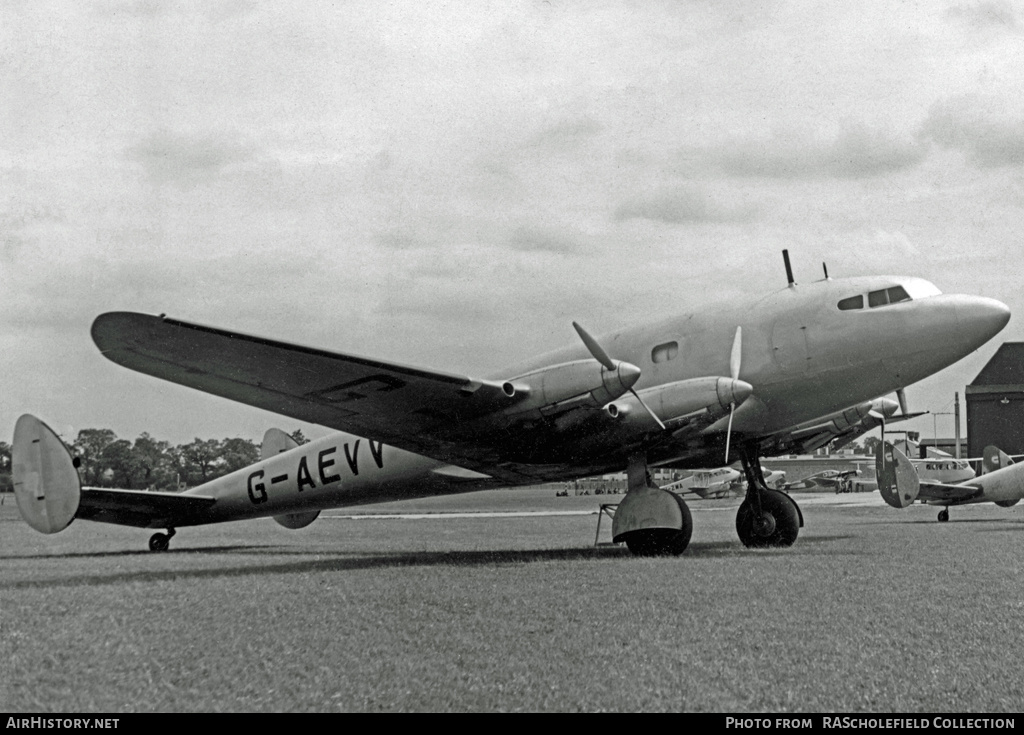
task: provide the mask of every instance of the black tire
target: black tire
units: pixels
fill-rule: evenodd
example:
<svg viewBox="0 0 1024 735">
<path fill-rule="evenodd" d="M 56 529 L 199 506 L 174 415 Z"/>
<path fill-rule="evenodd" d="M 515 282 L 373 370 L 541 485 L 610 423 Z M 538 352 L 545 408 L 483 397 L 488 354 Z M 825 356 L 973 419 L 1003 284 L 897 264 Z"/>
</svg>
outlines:
<svg viewBox="0 0 1024 735">
<path fill-rule="evenodd" d="M 626 534 L 624 540 L 629 551 L 637 556 L 677 556 L 683 553 L 687 547 L 691 539 L 693 527 L 691 513 L 685 501 L 674 493 L 670 493 L 679 505 L 682 517 L 682 529 L 660 528 L 642 529 Z"/>
<path fill-rule="evenodd" d="M 949 513 L 946 508 L 938 513 L 938 521 L 943 523 L 949 521 Z"/>
<path fill-rule="evenodd" d="M 755 516 L 754 507 L 749 499 L 745 499 L 737 512 L 736 521 L 737 534 L 744 545 L 750 548 L 788 547 L 795 543 L 799 533 L 800 523 L 799 511 L 794 501 L 783 493 L 773 490 L 762 490 L 761 503 L 763 511 L 771 515 L 774 522 L 774 529 L 768 535 L 759 535 L 755 530 Z"/>
<path fill-rule="evenodd" d="M 153 552 L 163 552 L 168 549 L 170 537 L 166 534 L 156 533 L 149 539 L 149 549 Z"/>
</svg>

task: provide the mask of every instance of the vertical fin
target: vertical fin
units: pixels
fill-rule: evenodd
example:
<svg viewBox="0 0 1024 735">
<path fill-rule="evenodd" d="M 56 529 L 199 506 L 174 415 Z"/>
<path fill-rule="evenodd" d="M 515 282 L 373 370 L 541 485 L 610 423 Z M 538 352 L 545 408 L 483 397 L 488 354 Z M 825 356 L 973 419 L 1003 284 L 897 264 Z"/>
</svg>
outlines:
<svg viewBox="0 0 1024 735">
<path fill-rule="evenodd" d="M 32 415 L 24 414 L 16 422 L 12 447 L 12 476 L 17 504 L 22 517 L 35 530 L 49 534 L 61 531 L 71 523 L 78 509 L 81 495 L 80 479 L 71 454 L 59 437 L 44 423 Z"/>
</svg>

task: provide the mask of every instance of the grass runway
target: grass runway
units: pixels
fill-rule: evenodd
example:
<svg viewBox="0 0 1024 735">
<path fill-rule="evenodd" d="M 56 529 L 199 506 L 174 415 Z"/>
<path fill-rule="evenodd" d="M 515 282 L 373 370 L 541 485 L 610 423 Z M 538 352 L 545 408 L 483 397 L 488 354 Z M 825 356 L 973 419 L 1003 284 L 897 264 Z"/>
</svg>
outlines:
<svg viewBox="0 0 1024 735">
<path fill-rule="evenodd" d="M 901 512 L 882 505 L 877 496 L 797 495 L 807 523 L 794 547 L 781 550 L 746 550 L 733 530 L 737 499 L 692 502 L 694 538 L 682 558 L 636 559 L 621 547 L 593 548 L 597 515 L 404 519 L 335 517 L 386 512 L 593 510 L 618 496 L 555 498 L 552 489 L 520 489 L 328 511 L 309 528 L 291 532 L 268 520 L 181 529 L 165 555 L 144 551 L 150 532 L 82 521 L 54 537 L 37 534 L 20 521 L 9 496 L 0 510 L 0 618 L 5 666 L 0 674 L 0 708 L 9 712 L 264 711 L 459 711 L 1018 712 L 1024 699 L 1024 508 L 982 505 L 953 508 L 949 524 L 936 523 L 936 509 L 917 505 Z"/>
</svg>

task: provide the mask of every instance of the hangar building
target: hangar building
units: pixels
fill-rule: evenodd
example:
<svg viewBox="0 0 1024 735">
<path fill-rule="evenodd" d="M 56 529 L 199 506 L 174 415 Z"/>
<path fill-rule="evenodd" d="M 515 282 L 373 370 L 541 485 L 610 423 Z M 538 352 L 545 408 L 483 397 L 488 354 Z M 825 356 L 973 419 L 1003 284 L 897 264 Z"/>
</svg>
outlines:
<svg viewBox="0 0 1024 735">
<path fill-rule="evenodd" d="M 980 457 L 986 445 L 995 445 L 1009 454 L 1024 454 L 1024 342 L 1005 342 L 965 390 L 967 419 L 968 457 Z"/>
</svg>

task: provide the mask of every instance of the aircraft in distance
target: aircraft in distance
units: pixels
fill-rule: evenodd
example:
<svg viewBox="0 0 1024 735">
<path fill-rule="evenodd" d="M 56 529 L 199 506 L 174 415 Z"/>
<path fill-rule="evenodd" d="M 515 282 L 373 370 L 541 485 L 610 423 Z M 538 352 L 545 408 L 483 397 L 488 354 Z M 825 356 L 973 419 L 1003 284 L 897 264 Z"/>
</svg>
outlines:
<svg viewBox="0 0 1024 735">
<path fill-rule="evenodd" d="M 899 449 L 885 441 L 876 451 L 876 474 L 879 491 L 886 503 L 895 508 L 905 508 L 917 500 L 925 504 L 945 506 L 938 514 L 938 522 L 949 521 L 949 506 L 988 502 L 992 502 L 1001 507 L 1013 507 L 1024 495 L 1024 464 L 1014 464 L 1012 458 L 994 446 L 988 446 L 983 450 L 982 467 L 983 473 L 975 478 L 972 470 L 970 479 L 954 483 L 923 478 L 919 473 L 922 464 L 933 460 L 911 460 Z"/>
<path fill-rule="evenodd" d="M 675 493 L 693 493 L 703 499 L 728 497 L 733 492 L 733 484 L 742 477 L 741 472 L 733 468 L 726 467 L 710 470 L 697 470 L 690 476 L 661 487 L 664 490 Z"/>
<path fill-rule="evenodd" d="M 613 538 L 638 554 L 679 554 L 689 543 L 693 523 L 685 501 L 651 483 L 649 468 L 687 469 L 741 463 L 748 488 L 735 518 L 738 537 L 749 548 L 794 544 L 803 521 L 799 506 L 786 494 L 766 487 L 760 457 L 807 452 L 834 439 L 849 440 L 874 427 L 895 404 L 884 396 L 895 391 L 906 416 L 903 388 L 956 362 L 990 340 L 1010 319 L 1009 309 L 998 300 L 968 295 L 944 295 L 930 281 L 897 275 L 829 279 L 797 285 L 784 251 L 788 285 L 767 295 L 696 308 L 596 338 L 574 323 L 581 342 L 513 365 L 484 378 L 414 367 L 273 340 L 157 316 L 126 312 L 103 313 L 92 323 L 92 338 L 104 356 L 124 367 L 236 401 L 344 432 L 293 448 L 275 432 L 258 463 L 180 494 L 82 488 L 69 451 L 52 431 L 28 413 L 18 420 L 12 446 L 13 478 L 21 515 L 37 530 L 53 534 L 78 518 L 156 529 L 149 547 L 163 551 L 178 527 L 270 516 L 291 529 L 309 525 L 322 509 L 461 491 L 569 480 L 626 470 L 628 489 L 614 517 Z"/>
<path fill-rule="evenodd" d="M 859 475 L 861 470 L 855 468 L 847 470 L 824 470 L 794 482 L 785 484 L 782 489 L 786 491 L 797 490 L 831 490 L 837 493 L 850 491 L 845 489 L 848 478 Z"/>
</svg>

